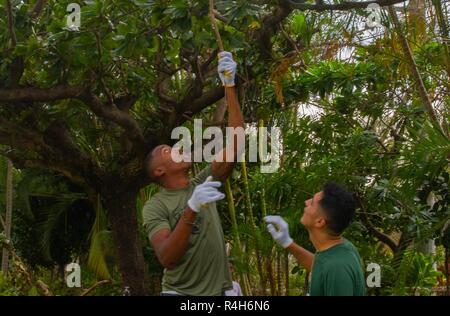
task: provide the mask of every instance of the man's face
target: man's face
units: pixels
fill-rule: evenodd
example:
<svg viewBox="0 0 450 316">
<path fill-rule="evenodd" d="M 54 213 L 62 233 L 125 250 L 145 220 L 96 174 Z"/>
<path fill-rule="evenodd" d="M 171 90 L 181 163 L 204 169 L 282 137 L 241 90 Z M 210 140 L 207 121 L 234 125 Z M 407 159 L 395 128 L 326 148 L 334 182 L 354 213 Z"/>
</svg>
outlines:
<svg viewBox="0 0 450 316">
<path fill-rule="evenodd" d="M 314 194 L 313 197 L 305 201 L 305 206 L 303 215 L 300 220 L 300 223 L 306 227 L 307 229 L 315 227 L 319 228 L 324 226 L 326 222 L 323 210 L 320 206 L 319 203 L 323 196 L 323 192 L 321 191 Z"/>
<path fill-rule="evenodd" d="M 234 274 L 235 270 L 234 265 L 231 263 L 229 263 L 229 267 L 231 275 L 232 274 Z"/>
<path fill-rule="evenodd" d="M 180 151 L 172 153 L 172 147 L 168 145 L 158 145 L 152 152 L 152 163 L 153 167 L 152 169 L 156 174 L 158 176 L 165 174 L 171 174 L 178 171 L 183 170 L 190 168 L 192 164 L 191 160 L 178 162 L 182 156 L 187 159 L 188 157 L 184 157 L 186 154 Z"/>
</svg>

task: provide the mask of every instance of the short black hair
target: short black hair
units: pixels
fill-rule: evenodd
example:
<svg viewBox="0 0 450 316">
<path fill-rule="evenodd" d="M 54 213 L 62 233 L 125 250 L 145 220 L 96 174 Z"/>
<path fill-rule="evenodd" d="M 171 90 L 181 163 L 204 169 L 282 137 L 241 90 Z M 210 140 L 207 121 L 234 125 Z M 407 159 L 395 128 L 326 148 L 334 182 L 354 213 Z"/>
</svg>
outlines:
<svg viewBox="0 0 450 316">
<path fill-rule="evenodd" d="M 157 183 L 159 182 L 157 178 L 153 175 L 152 170 L 153 152 L 153 150 L 151 150 L 147 155 L 144 161 L 144 169 L 146 173 L 146 174 L 152 182 Z"/>
<path fill-rule="evenodd" d="M 351 193 L 347 192 L 344 188 L 333 182 L 327 182 L 323 187 L 323 196 L 319 203 L 319 204 L 324 211 L 327 218 L 327 226 L 331 233 L 336 235 L 340 235 L 353 219 L 355 214 L 356 203 Z"/>
</svg>

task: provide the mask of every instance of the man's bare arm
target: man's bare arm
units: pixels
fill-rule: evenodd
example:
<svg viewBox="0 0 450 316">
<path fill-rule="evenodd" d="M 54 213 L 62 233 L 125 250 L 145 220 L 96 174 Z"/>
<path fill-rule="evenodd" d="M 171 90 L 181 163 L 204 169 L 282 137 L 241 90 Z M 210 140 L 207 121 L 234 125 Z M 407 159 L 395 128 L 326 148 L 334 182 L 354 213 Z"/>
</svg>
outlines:
<svg viewBox="0 0 450 316">
<path fill-rule="evenodd" d="M 242 151 L 244 144 L 238 142 L 238 136 L 234 134 L 233 142 L 218 153 L 216 157 L 221 158 L 212 162 L 211 169 L 213 176 L 223 182 L 229 177 L 236 163 L 238 156 Z M 244 130 L 244 119 L 242 114 L 235 87 L 225 87 L 226 98 L 228 109 L 228 126 L 235 128 L 241 127 Z M 232 155 L 232 157 L 226 156 L 228 155 Z"/>
<path fill-rule="evenodd" d="M 306 269 L 308 273 L 311 272 L 312 266 L 314 259 L 314 254 L 310 252 L 304 248 L 293 242 L 291 245 L 286 248 L 287 252 L 288 250 L 296 259 L 298 263 Z"/>
<path fill-rule="evenodd" d="M 168 229 L 163 229 L 155 233 L 150 240 L 160 263 L 166 268 L 171 269 L 177 265 L 186 252 L 196 217 L 200 211 L 209 212 L 208 204 L 222 199 L 226 196 L 218 190 L 222 183 L 215 181 L 209 181 L 213 179 L 209 176 L 203 183 L 196 186 L 173 232 Z"/>
<path fill-rule="evenodd" d="M 173 232 L 168 229 L 163 229 L 155 233 L 151 239 L 151 243 L 156 255 L 162 266 L 168 269 L 173 269 L 186 252 L 190 236 L 192 232 L 193 224 L 196 218 L 197 214 L 188 207 L 187 206 Z"/>
</svg>

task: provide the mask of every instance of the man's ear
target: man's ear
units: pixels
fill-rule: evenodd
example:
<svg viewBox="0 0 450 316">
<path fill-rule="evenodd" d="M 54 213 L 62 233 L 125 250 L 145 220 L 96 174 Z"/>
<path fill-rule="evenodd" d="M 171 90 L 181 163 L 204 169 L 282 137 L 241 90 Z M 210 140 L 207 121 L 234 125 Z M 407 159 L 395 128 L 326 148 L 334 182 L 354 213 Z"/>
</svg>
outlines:
<svg viewBox="0 0 450 316">
<path fill-rule="evenodd" d="M 321 217 L 318 217 L 315 223 L 315 226 L 318 228 L 322 228 L 326 226 L 326 219 L 324 217 L 320 216 Z"/>
<path fill-rule="evenodd" d="M 160 167 L 158 167 L 153 170 L 153 176 L 156 178 L 158 178 L 164 175 L 165 173 L 165 172 L 164 168 Z"/>
</svg>

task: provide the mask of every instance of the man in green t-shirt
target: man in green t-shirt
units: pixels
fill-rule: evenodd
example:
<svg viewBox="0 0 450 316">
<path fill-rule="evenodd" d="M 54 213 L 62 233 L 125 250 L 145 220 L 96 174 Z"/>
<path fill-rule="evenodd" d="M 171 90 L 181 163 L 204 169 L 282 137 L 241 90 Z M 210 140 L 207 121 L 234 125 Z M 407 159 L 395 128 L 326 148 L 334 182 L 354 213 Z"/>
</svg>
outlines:
<svg viewBox="0 0 450 316">
<path fill-rule="evenodd" d="M 310 272 L 309 295 L 314 296 L 365 296 L 365 280 L 360 258 L 358 252 L 352 243 L 342 237 L 342 233 L 352 220 L 355 212 L 355 202 L 352 195 L 339 186 L 333 183 L 326 183 L 322 190 L 306 201 L 303 215 L 300 221 L 307 230 L 311 241 L 316 250 L 315 255 L 296 244 L 289 235 L 288 224 L 279 216 L 268 216 L 264 218 L 268 224 L 267 229 L 272 236 L 283 248 L 287 249 L 306 270 Z"/>
<path fill-rule="evenodd" d="M 224 194 L 218 191 L 218 187 L 231 173 L 237 159 L 243 148 L 237 137 L 233 137 L 233 141 L 219 152 L 212 163 L 198 174 L 194 179 L 190 179 L 189 174 L 192 159 L 181 161 L 173 158 L 172 147 L 165 145 L 157 146 L 147 157 L 145 164 L 149 177 L 156 183 L 160 185 L 161 190 L 146 202 L 143 211 L 143 224 L 158 259 L 165 268 L 162 283 L 162 295 L 222 295 L 228 290 L 232 288 L 232 283 L 226 251 L 223 232 L 215 202 L 224 198 Z M 229 119 L 228 126 L 243 129 L 244 122 L 234 86 L 234 81 L 236 70 L 236 64 L 229 52 L 221 52 L 219 56 L 218 72 L 225 89 Z"/>
</svg>

